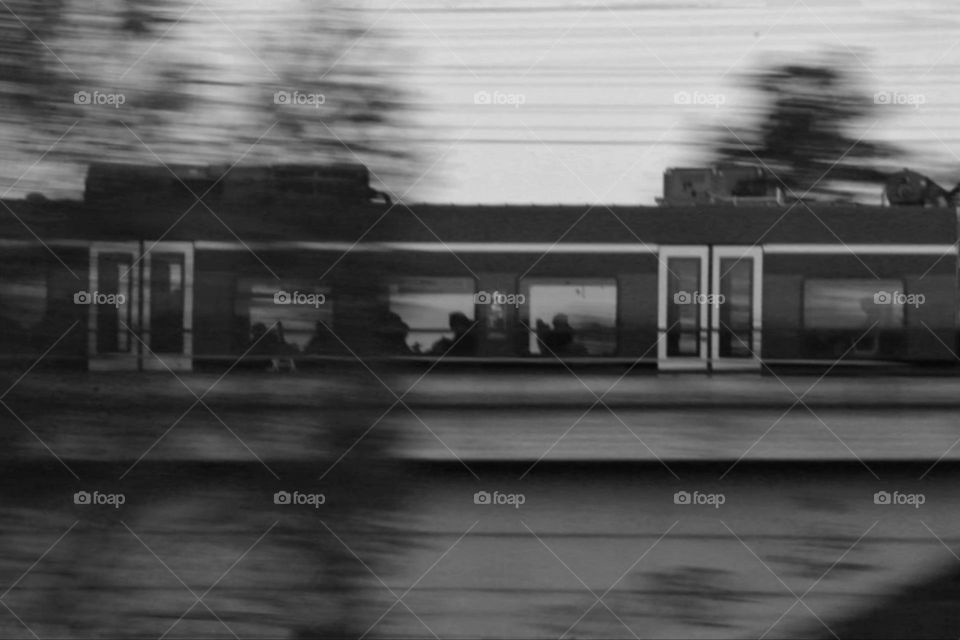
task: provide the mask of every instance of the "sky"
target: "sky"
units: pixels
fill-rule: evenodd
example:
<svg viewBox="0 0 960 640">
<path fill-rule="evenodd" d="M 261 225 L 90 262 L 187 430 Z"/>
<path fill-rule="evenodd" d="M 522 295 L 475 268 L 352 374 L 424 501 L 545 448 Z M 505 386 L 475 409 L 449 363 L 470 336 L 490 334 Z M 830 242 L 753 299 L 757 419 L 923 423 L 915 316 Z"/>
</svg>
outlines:
<svg viewBox="0 0 960 640">
<path fill-rule="evenodd" d="M 416 86 L 422 88 L 436 137 L 451 147 L 429 182 L 428 199 L 470 202 L 535 202 L 651 204 L 661 191 L 665 167 L 703 164 L 705 133 L 749 121 L 756 96 L 742 89 L 745 75 L 769 63 L 819 59 L 826 51 L 849 55 L 853 72 L 863 80 L 864 90 L 891 96 L 890 104 L 879 105 L 877 123 L 864 123 L 865 137 L 897 141 L 913 153 L 905 162 L 951 185 L 960 179 L 959 95 L 955 80 L 960 62 L 960 27 L 953 3 L 823 0 L 752 2 L 652 2 L 532 0 L 503 0 L 474 5 L 492 7 L 467 13 L 459 2 L 419 14 L 406 22 L 423 60 Z M 475 91 L 500 92 L 502 104 L 472 104 Z"/>
<path fill-rule="evenodd" d="M 746 75 L 774 62 L 815 61 L 830 52 L 846 55 L 864 90 L 879 95 L 878 121 L 865 123 L 853 136 L 897 142 L 911 153 L 901 163 L 932 176 L 949 188 L 960 179 L 960 88 L 954 79 L 960 69 L 960 22 L 953 3 L 942 0 L 904 3 L 893 0 L 708 0 L 693 2 L 606 0 L 370 0 L 350 5 L 364 11 L 370 33 L 388 34 L 405 54 L 381 60 L 380 71 L 407 90 L 414 126 L 409 129 L 421 156 L 413 182 L 385 186 L 406 201 L 473 203 L 569 203 L 652 204 L 661 191 L 664 168 L 704 165 L 707 134 L 747 123 L 757 107 L 755 95 L 743 89 Z M 48 189 L 55 182 L 59 194 L 82 190 L 82 168 L 66 170 L 45 158 L 4 156 L 4 173 L 23 177 L 7 197 Z M 256 44 L 245 43 L 243 25 L 228 14 L 204 39 L 219 46 L 217 61 L 228 72 L 248 74 L 257 67 Z M 146 55 L 168 55 L 160 45 Z"/>
</svg>

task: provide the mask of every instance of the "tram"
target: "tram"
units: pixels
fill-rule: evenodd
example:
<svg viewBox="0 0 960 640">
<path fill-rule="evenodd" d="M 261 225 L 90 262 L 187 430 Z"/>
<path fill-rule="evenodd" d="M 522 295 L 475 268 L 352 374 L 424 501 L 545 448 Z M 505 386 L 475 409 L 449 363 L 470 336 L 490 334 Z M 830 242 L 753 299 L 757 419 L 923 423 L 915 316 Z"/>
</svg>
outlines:
<svg viewBox="0 0 960 640">
<path fill-rule="evenodd" d="M 184 370 L 241 360 L 298 366 L 353 356 L 344 335 L 359 328 L 348 306 L 356 303 L 356 275 L 375 262 L 387 266 L 367 290 L 369 355 L 412 362 L 594 365 L 608 363 L 658 370 L 759 370 L 771 365 L 951 365 L 958 361 L 957 211 L 950 206 L 872 206 L 788 201 L 762 189 L 736 201 L 663 202 L 661 206 L 476 206 L 397 203 L 370 188 L 364 167 L 236 168 L 221 179 L 211 168 L 93 165 L 83 201 L 50 201 L 38 196 L 1 202 L 0 224 L 0 355 L 5 363 L 44 363 L 98 370 Z"/>
</svg>

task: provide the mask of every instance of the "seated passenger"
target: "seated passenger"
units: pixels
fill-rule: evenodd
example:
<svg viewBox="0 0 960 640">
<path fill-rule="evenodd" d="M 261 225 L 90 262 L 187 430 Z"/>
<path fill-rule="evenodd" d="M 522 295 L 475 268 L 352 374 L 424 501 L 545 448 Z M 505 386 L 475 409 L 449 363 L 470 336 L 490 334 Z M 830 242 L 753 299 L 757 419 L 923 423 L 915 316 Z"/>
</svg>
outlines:
<svg viewBox="0 0 960 640">
<path fill-rule="evenodd" d="M 574 330 L 565 314 L 560 313 L 555 315 L 553 319 L 553 329 L 548 335 L 549 345 L 553 351 L 558 352 L 566 350 L 574 341 Z"/>
<path fill-rule="evenodd" d="M 274 342 L 275 337 L 272 330 L 268 336 L 267 326 L 263 323 L 256 323 L 251 328 L 251 332 L 250 341 L 248 347 L 251 353 L 258 354 L 264 354 L 270 352 L 269 345 Z"/>
<path fill-rule="evenodd" d="M 292 355 L 300 352 L 296 346 L 287 343 L 284 336 L 284 330 L 282 322 L 277 322 L 275 326 L 268 330 L 264 323 L 257 323 L 251 328 L 253 349 L 249 353 L 268 356 L 270 360 L 269 370 L 274 371 L 285 369 L 296 372 L 296 366 Z"/>
<path fill-rule="evenodd" d="M 314 332 L 304 349 L 304 354 L 316 355 L 328 352 L 330 348 L 330 330 L 325 327 L 323 322 L 319 320 L 315 322 Z"/>
<path fill-rule="evenodd" d="M 431 355 L 473 356 L 476 352 L 477 342 L 476 335 L 473 329 L 475 324 L 463 312 L 452 312 L 449 317 L 449 324 L 454 333 L 453 338 L 442 338 L 434 344 L 430 351 Z"/>
<path fill-rule="evenodd" d="M 558 313 L 553 317 L 553 327 L 551 328 L 541 320 L 537 320 L 537 330 L 538 338 L 544 347 L 547 355 L 567 356 L 580 356 L 587 355 L 586 348 L 575 342 L 576 331 L 571 325 L 566 314 Z"/>
<path fill-rule="evenodd" d="M 385 315 L 383 320 L 377 330 L 377 336 L 378 351 L 386 355 L 410 355 L 412 352 L 406 341 L 409 334 L 409 327 L 396 312 L 388 311 Z"/>
<path fill-rule="evenodd" d="M 546 339 L 551 330 L 550 325 L 543 321 L 542 319 L 538 318 L 536 321 L 536 334 L 539 342 L 546 345 Z"/>
</svg>

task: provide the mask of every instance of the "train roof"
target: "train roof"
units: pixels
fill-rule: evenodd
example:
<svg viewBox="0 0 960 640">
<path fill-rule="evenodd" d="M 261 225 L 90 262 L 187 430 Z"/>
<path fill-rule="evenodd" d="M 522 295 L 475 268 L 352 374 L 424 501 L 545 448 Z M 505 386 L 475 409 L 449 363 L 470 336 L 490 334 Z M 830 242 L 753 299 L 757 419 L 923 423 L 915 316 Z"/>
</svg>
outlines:
<svg viewBox="0 0 960 640">
<path fill-rule="evenodd" d="M 388 204 L 316 198 L 301 202 L 254 199 L 231 203 L 155 202 L 145 198 L 136 202 L 88 203 L 72 201 L 21 200 L 0 201 L 0 240 L 53 241 L 86 240 L 147 240 L 244 242 L 257 241 L 354 241 L 369 230 L 363 240 L 370 242 L 572 243 L 731 244 L 780 243 L 847 244 L 950 244 L 957 239 L 957 214 L 953 208 L 887 207 L 814 203 L 777 206 L 712 206 L 658 207 L 589 205 L 495 205 Z"/>
</svg>

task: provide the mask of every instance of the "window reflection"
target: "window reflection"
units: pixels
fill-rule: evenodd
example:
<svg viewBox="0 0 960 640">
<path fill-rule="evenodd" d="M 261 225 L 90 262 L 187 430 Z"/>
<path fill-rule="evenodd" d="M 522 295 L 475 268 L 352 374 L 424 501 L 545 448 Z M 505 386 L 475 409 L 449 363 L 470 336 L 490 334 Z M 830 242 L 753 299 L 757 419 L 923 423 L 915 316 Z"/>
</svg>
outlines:
<svg viewBox="0 0 960 640">
<path fill-rule="evenodd" d="M 42 329 L 41 325 L 47 310 L 47 284 L 45 274 L 18 269 L 12 266 L 2 265 L 7 268 L 0 268 L 0 348 L 4 355 L 29 351 L 36 335 Z"/>
<path fill-rule="evenodd" d="M 903 283 L 899 280 L 872 279 L 811 279 L 804 282 L 804 298 L 803 321 L 807 333 L 807 347 L 813 356 L 838 357 L 848 352 L 859 356 L 893 356 L 900 346 L 899 330 L 903 328 L 905 319 L 903 301 L 895 293 L 903 293 Z"/>
<path fill-rule="evenodd" d="M 392 353 L 399 351 L 414 354 L 469 356 L 476 354 L 476 329 L 474 321 L 474 303 L 475 283 L 472 278 L 424 277 L 404 277 L 395 279 L 389 285 L 389 312 L 380 333 Z"/>
<path fill-rule="evenodd" d="M 329 333 L 320 323 L 332 327 L 332 306 L 329 296 L 329 288 L 316 286 L 305 279 L 279 281 L 273 278 L 239 278 L 237 282 L 234 312 L 240 320 L 245 339 L 241 341 L 247 348 L 256 343 L 252 353 L 269 353 L 277 355 L 294 355 L 300 353 L 318 353 L 323 351 L 323 345 L 328 343 Z"/>
<path fill-rule="evenodd" d="M 125 303 L 116 305 L 100 304 L 96 306 L 97 328 L 97 349 L 99 353 L 125 353 L 131 351 L 132 343 L 130 334 L 133 324 L 134 302 L 134 259 L 131 253 L 103 253 L 98 256 L 97 293 L 122 295 Z"/>
<path fill-rule="evenodd" d="M 723 302 L 719 307 L 720 324 L 719 331 L 719 356 L 724 357 L 736 357 L 747 358 L 752 356 L 753 324 L 753 258 L 724 258 L 720 260 L 720 286 Z"/>
<path fill-rule="evenodd" d="M 903 326 L 904 318 L 903 302 L 891 295 L 889 302 L 881 293 L 903 292 L 903 283 L 898 280 L 880 280 L 872 279 L 810 279 L 805 282 L 804 293 L 804 326 L 809 329 L 857 329 L 864 330 L 876 323 L 877 328 L 898 328 Z"/>
<path fill-rule="evenodd" d="M 183 350 L 184 338 L 184 293 L 183 288 L 184 264 L 184 256 L 173 254 L 155 254 L 151 256 L 150 277 L 150 348 L 155 353 L 178 353 Z"/>
<path fill-rule="evenodd" d="M 667 355 L 672 356 L 700 356 L 700 331 L 701 309 L 695 298 L 702 290 L 701 281 L 701 259 L 697 257 L 682 258 L 670 257 L 667 262 L 668 274 L 667 308 L 668 312 L 667 321 L 669 330 L 667 334 Z"/>
<path fill-rule="evenodd" d="M 21 331 L 28 331 L 41 321 L 45 313 L 47 301 L 47 288 L 45 274 L 3 274 L 0 278 L 0 321 L 3 327 L 15 327 Z"/>
<path fill-rule="evenodd" d="M 525 296 L 529 327 L 528 348 L 531 355 L 584 356 L 610 356 L 616 353 L 616 321 L 617 287 L 614 279 L 526 279 L 520 284 Z"/>
</svg>

